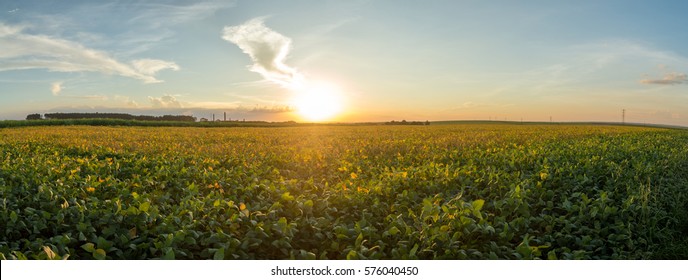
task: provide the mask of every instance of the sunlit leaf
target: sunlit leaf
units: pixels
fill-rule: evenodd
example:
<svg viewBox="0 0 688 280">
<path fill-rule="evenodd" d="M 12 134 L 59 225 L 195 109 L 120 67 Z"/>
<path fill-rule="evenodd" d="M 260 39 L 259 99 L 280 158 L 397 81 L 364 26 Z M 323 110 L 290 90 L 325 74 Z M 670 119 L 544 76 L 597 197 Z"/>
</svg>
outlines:
<svg viewBox="0 0 688 280">
<path fill-rule="evenodd" d="M 355 250 L 351 250 L 351 252 L 350 250 L 346 257 L 347 260 L 356 260 L 360 258 L 358 258 L 358 254 Z"/>
<path fill-rule="evenodd" d="M 93 251 L 93 257 L 98 260 L 104 260 L 106 257 L 106 252 L 102 249 L 95 249 L 97 250 Z"/>
<path fill-rule="evenodd" d="M 148 212 L 150 205 L 150 203 L 148 202 L 144 202 L 140 204 L 138 208 L 141 211 L 145 213 L 146 212 Z"/>
<path fill-rule="evenodd" d="M 51 260 L 55 259 L 57 256 L 50 247 L 46 246 L 43 246 L 43 251 L 45 252 L 48 259 Z"/>
<path fill-rule="evenodd" d="M 475 199 L 472 203 L 472 206 L 475 211 L 480 211 L 482 208 L 485 202 L 484 200 L 480 199 L 476 200 Z"/>
<path fill-rule="evenodd" d="M 95 246 L 94 244 L 89 242 L 81 246 L 84 250 L 90 253 L 93 253 L 95 250 Z"/>
<path fill-rule="evenodd" d="M 288 192 L 284 192 L 286 193 L 283 193 L 281 197 L 282 197 L 283 200 L 288 201 L 293 201 L 295 199 L 294 196 L 290 195 L 290 193 Z"/>
</svg>

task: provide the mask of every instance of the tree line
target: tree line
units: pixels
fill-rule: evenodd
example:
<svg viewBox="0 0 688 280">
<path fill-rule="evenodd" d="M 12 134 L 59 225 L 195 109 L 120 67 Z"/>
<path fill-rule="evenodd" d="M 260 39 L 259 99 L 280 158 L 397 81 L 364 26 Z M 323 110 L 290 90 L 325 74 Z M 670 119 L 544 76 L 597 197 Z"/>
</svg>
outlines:
<svg viewBox="0 0 688 280">
<path fill-rule="evenodd" d="M 407 120 L 398 121 L 392 120 L 391 122 L 387 122 L 384 124 L 389 125 L 428 125 L 431 123 L 428 121 L 423 122 L 421 121 L 405 121 Z"/>
<path fill-rule="evenodd" d="M 57 119 L 114 119 L 129 120 L 152 121 L 171 121 L 194 122 L 196 121 L 196 117 L 183 115 L 166 115 L 160 116 L 138 115 L 134 115 L 123 113 L 97 113 L 47 113 L 42 116 L 39 114 L 28 114 L 26 120 Z"/>
</svg>

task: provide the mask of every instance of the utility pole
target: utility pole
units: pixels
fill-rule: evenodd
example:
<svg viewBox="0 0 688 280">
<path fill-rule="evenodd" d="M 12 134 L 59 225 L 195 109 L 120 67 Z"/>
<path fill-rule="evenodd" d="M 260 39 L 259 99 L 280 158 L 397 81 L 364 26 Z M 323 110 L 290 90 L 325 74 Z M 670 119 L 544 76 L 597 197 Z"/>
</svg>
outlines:
<svg viewBox="0 0 688 280">
<path fill-rule="evenodd" d="M 622 109 L 622 124 L 625 124 L 625 109 Z"/>
</svg>

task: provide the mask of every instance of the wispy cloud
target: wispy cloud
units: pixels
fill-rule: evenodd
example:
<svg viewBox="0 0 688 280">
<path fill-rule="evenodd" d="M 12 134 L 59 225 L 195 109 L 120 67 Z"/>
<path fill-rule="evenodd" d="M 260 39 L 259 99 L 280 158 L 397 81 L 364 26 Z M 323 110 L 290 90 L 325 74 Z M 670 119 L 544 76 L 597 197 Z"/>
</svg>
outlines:
<svg viewBox="0 0 688 280">
<path fill-rule="evenodd" d="M 249 113 L 282 113 L 295 111 L 291 106 L 280 104 L 257 104 L 253 105 L 238 101 L 231 102 L 221 101 L 191 101 L 181 99 L 174 95 L 167 94 L 159 97 L 148 96 L 149 105 L 139 105 L 128 97 L 118 95 L 114 96 L 114 100 L 131 107 L 139 109 L 167 109 L 171 110 L 175 109 L 212 111 L 213 110 L 227 111 Z"/>
<path fill-rule="evenodd" d="M 115 95 L 114 98 L 115 101 L 120 102 L 124 104 L 128 107 L 132 107 L 135 108 L 139 106 L 137 102 L 131 99 L 130 97 L 126 96 L 119 95 Z"/>
<path fill-rule="evenodd" d="M 68 95 L 62 94 L 63 90 L 65 89 L 63 81 L 59 81 L 51 83 L 50 90 L 53 96 L 54 96 L 61 98 L 78 99 L 97 100 L 108 100 L 108 97 L 104 95 Z"/>
<path fill-rule="evenodd" d="M 250 68 L 251 71 L 261 74 L 265 79 L 279 84 L 288 87 L 292 86 L 300 82 L 303 78 L 302 74 L 295 69 L 285 64 L 285 60 L 291 48 L 291 39 L 265 26 L 262 18 L 256 18 L 236 26 L 228 26 L 224 27 L 222 38 L 237 45 L 240 49 L 250 57 L 254 64 Z"/>
<path fill-rule="evenodd" d="M 70 98 L 83 99 L 102 100 L 108 100 L 108 97 L 103 95 L 86 95 L 78 96 L 74 95 L 70 95 L 68 96 L 64 96 Z"/>
<path fill-rule="evenodd" d="M 180 69 L 178 65 L 173 62 L 151 59 L 142 59 L 140 60 L 136 60 L 132 61 L 132 64 L 138 72 L 148 75 L 155 75 L 159 71 L 166 69 L 170 69 L 176 71 Z"/>
<path fill-rule="evenodd" d="M 235 5 L 234 1 L 194 1 L 190 4 L 164 3 L 140 2 L 130 3 L 116 3 L 114 9 L 106 7 L 102 9 L 105 13 L 114 10 L 123 18 L 121 30 L 127 30 L 119 34 L 112 40 L 119 52 L 131 55 L 150 50 L 161 44 L 168 43 L 170 39 L 174 38 L 177 32 L 176 26 L 206 18 L 212 15 L 222 9 L 233 7 Z"/>
<path fill-rule="evenodd" d="M 515 106 L 515 104 L 507 103 L 502 104 L 496 103 L 477 103 L 472 101 L 468 101 L 463 103 L 443 110 L 444 111 L 470 111 L 479 108 L 484 108 L 488 107 L 493 108 L 505 108 L 513 106 Z"/>
<path fill-rule="evenodd" d="M 150 27 L 155 28 L 166 26 L 179 24 L 209 16 L 220 9 L 235 6 L 233 1 L 207 1 L 203 2 L 198 2 L 188 5 L 177 5 L 157 3 L 143 3 L 131 8 L 137 12 L 137 15 L 128 21 L 132 23 L 147 23 Z"/>
<path fill-rule="evenodd" d="M 105 101 L 109 99 L 108 96 L 102 95 L 59 95 L 61 99 L 62 98 L 74 99 L 87 100 L 96 100 Z"/>
<path fill-rule="evenodd" d="M 7 25 L 0 23 L 0 38 L 7 36 L 9 36 L 22 32 L 22 30 L 26 28 L 25 26 L 21 25 L 17 25 L 13 26 Z M 3 53 L 0 53 L 0 56 L 5 55 L 7 55 Z"/>
<path fill-rule="evenodd" d="M 79 43 L 63 39 L 42 35 L 35 35 L 24 33 L 22 26 L 10 26 L 0 22 L 0 71 L 31 69 L 45 69 L 58 72 L 98 72 L 106 74 L 113 74 L 140 80 L 146 83 L 163 82 L 155 78 L 154 74 L 163 69 L 179 70 L 179 66 L 172 62 L 148 59 L 137 60 L 131 65 L 118 61 L 105 52 L 85 47 Z"/>
<path fill-rule="evenodd" d="M 257 104 L 270 104 L 274 105 L 276 103 L 282 102 L 286 100 L 280 100 L 280 98 L 277 98 L 273 95 L 258 95 L 230 93 L 226 93 L 223 95 L 231 97 L 234 99 L 238 99 Z"/>
<path fill-rule="evenodd" d="M 497 74 L 493 73 L 485 74 L 481 83 L 497 78 L 501 81 L 497 88 L 488 94 L 506 96 L 515 93 L 540 96 L 566 95 L 576 93 L 582 93 L 579 85 L 584 84 L 598 88 L 612 89 L 629 86 L 633 83 L 674 85 L 682 83 L 686 83 L 684 74 L 679 71 L 667 71 L 666 66 L 660 67 L 663 78 L 653 78 L 646 75 L 639 81 L 638 77 L 642 75 L 642 69 L 656 65 L 676 65 L 680 70 L 688 66 L 688 58 L 679 54 L 664 50 L 639 42 L 628 40 L 604 40 L 591 43 L 571 46 L 560 50 L 552 58 L 541 65 L 516 72 Z"/>
<path fill-rule="evenodd" d="M 158 98 L 149 96 L 148 98 L 153 108 L 181 108 L 182 106 L 181 102 L 176 99 L 176 97 L 169 95 L 165 95 L 163 96 Z"/>
<path fill-rule="evenodd" d="M 316 27 L 315 32 L 314 30 L 315 35 L 320 36 L 322 36 L 350 23 L 355 22 L 361 19 L 360 15 L 353 17 L 345 18 L 334 22 Z"/>
<path fill-rule="evenodd" d="M 186 102 L 187 106 L 183 108 L 191 110 L 220 111 L 224 111 L 236 113 L 249 113 L 272 114 L 286 113 L 295 111 L 295 109 L 288 105 L 274 105 L 270 106 L 264 105 L 257 105 L 251 106 L 237 102 Z"/>
<path fill-rule="evenodd" d="M 286 106 L 271 106 L 273 107 L 264 106 L 258 107 L 258 106 L 251 109 L 246 110 L 246 111 L 256 113 L 282 113 L 291 112 L 295 111 L 293 107 L 284 105 Z M 239 109 L 245 109 L 240 107 Z"/>
<path fill-rule="evenodd" d="M 649 61 L 658 63 L 680 59 L 678 55 L 670 52 L 654 48 L 651 46 L 636 41 L 615 39 L 616 40 L 605 40 L 592 43 L 574 46 L 572 49 L 579 52 L 579 57 L 585 57 L 591 61 L 593 66 L 602 67 L 606 66 L 612 63 L 630 59 Z"/>
<path fill-rule="evenodd" d="M 207 101 L 202 101 L 198 102 L 185 102 L 186 107 L 193 108 L 217 109 L 235 108 L 239 106 L 240 102 L 236 101 L 232 102 L 227 102 Z"/>
<path fill-rule="evenodd" d="M 688 76 L 684 73 L 679 73 L 673 72 L 675 73 L 669 73 L 665 74 L 663 78 L 659 79 L 644 79 L 640 81 L 640 83 L 645 84 L 669 85 L 675 85 L 684 83 L 688 83 Z"/>
<path fill-rule="evenodd" d="M 63 89 L 62 86 L 63 82 L 59 81 L 60 82 L 55 82 L 51 84 L 51 92 L 54 96 L 58 96 L 62 90 Z"/>
<path fill-rule="evenodd" d="M 203 0 L 199 1 L 81 1 L 85 3 L 69 4 L 70 8 L 59 13 L 50 14 L 46 13 L 25 15 L 26 22 L 42 30 L 41 34 L 59 35 L 59 37 L 79 42 L 92 47 L 106 48 L 117 55 L 129 56 L 151 50 L 162 44 L 168 43 L 177 35 L 178 26 L 189 22 L 201 20 L 210 16 L 222 9 L 231 7 L 235 5 L 235 1 L 215 0 Z M 107 30 L 107 36 L 103 36 L 102 30 Z"/>
</svg>

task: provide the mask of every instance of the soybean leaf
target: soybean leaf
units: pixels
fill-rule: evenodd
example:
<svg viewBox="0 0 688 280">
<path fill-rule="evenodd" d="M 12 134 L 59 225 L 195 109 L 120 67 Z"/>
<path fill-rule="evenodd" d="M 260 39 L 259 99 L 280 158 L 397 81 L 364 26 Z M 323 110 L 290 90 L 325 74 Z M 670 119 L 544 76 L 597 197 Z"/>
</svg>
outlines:
<svg viewBox="0 0 688 280">
<path fill-rule="evenodd" d="M 90 253 L 93 253 L 95 251 L 95 247 L 94 244 L 89 242 L 90 243 L 87 243 L 81 246 L 81 248 L 82 248 L 86 251 Z"/>
<path fill-rule="evenodd" d="M 93 257 L 98 260 L 104 260 L 106 256 L 106 252 L 102 249 L 95 249 L 97 250 L 93 251 Z"/>
</svg>

